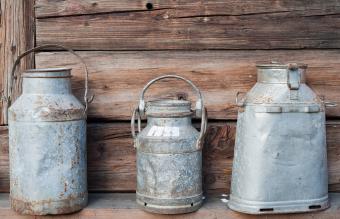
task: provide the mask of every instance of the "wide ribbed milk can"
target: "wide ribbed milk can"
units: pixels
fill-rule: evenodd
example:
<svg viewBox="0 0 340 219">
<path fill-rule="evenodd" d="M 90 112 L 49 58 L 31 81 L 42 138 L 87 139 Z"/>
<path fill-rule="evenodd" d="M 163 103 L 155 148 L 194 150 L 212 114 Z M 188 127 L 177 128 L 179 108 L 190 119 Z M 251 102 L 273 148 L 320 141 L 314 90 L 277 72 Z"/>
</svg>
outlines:
<svg viewBox="0 0 340 219">
<path fill-rule="evenodd" d="M 172 75 L 165 75 L 150 81 L 141 92 L 138 108 L 134 111 L 131 122 L 132 133 L 134 140 L 134 145 L 137 151 L 137 203 L 143 209 L 150 212 L 164 214 L 174 214 L 185 213 L 195 211 L 201 206 L 203 200 L 202 189 L 202 142 L 204 134 L 206 130 L 206 111 L 204 107 L 201 92 L 192 82 L 180 76 Z M 164 99 L 144 102 L 144 94 L 149 86 L 158 80 L 173 78 L 183 80 L 193 87 L 198 96 L 195 110 L 191 110 L 191 102 L 186 100 L 174 100 Z M 201 129 L 200 133 L 194 128 L 191 121 L 193 114 L 201 118 Z M 141 117 L 145 114 L 147 118 L 147 126 L 141 131 Z M 138 119 L 138 129 L 139 133 L 135 135 L 135 119 Z"/>
<path fill-rule="evenodd" d="M 12 74 L 14 78 L 19 77 L 13 74 L 20 59 L 31 52 L 40 50 L 49 47 L 58 47 L 69 51 L 81 60 L 86 71 L 85 90 L 85 107 L 72 93 L 70 81 L 71 77 L 71 69 L 65 68 L 51 68 L 27 70 L 21 74 L 22 84 L 22 95 L 13 103 L 8 112 L 9 120 L 9 145 L 10 167 L 10 200 L 12 209 L 22 214 L 41 215 L 70 213 L 81 209 L 86 206 L 88 197 L 87 184 L 86 132 L 87 96 L 87 83 L 88 74 L 86 66 L 82 59 L 71 50 L 59 45 L 43 45 L 30 50 L 20 55 L 13 67 Z"/>
<path fill-rule="evenodd" d="M 285 213 L 304 212 L 320 210 L 329 207 L 325 121 L 325 103 L 305 84 L 305 75 L 307 66 L 302 64 L 282 64 L 274 62 L 257 66 L 257 83 L 240 101 L 236 100 L 239 107 L 233 167 L 230 199 L 228 205 L 232 210 L 252 214 L 262 214 Z"/>
</svg>

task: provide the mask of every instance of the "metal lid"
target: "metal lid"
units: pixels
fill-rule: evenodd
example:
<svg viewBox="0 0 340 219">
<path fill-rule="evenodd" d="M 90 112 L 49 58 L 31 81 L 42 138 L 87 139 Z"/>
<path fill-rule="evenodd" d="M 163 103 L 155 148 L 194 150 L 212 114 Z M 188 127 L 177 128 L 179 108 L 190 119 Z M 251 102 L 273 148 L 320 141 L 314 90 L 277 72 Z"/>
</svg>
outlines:
<svg viewBox="0 0 340 219">
<path fill-rule="evenodd" d="M 257 64 L 256 67 L 262 69 L 287 69 L 293 65 L 297 67 L 298 68 L 306 69 L 308 66 L 308 65 L 301 63 L 282 63 L 274 61 L 273 61 L 269 63 Z"/>
<path fill-rule="evenodd" d="M 298 73 L 299 83 L 305 83 L 305 72 L 306 74 L 307 65 L 306 64 L 298 63 L 285 63 L 287 64 L 276 62 L 272 62 L 267 64 L 262 64 L 256 65 L 257 67 L 257 81 L 261 83 L 266 83 L 283 84 L 287 84 L 289 80 L 289 72 L 292 71 L 297 71 Z"/>
<path fill-rule="evenodd" d="M 176 117 L 187 116 L 192 115 L 191 106 L 191 102 L 186 100 L 174 100 L 165 99 L 161 100 L 158 100 L 150 101 L 146 103 L 146 114 L 147 116 L 158 117 Z"/>
<path fill-rule="evenodd" d="M 71 68 L 42 68 L 38 69 L 29 69 L 22 73 L 22 77 L 25 78 L 66 78 L 71 77 Z"/>
</svg>

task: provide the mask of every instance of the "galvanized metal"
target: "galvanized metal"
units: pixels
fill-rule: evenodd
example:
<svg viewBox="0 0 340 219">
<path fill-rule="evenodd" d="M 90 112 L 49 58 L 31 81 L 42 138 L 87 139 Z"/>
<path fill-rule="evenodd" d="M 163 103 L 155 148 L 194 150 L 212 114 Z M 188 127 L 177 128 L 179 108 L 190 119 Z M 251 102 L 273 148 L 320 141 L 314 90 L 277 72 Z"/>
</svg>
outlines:
<svg viewBox="0 0 340 219">
<path fill-rule="evenodd" d="M 17 99 L 9 109 L 9 144 L 10 166 L 10 199 L 12 209 L 22 214 L 41 215 L 70 213 L 81 209 L 86 206 L 88 197 L 87 188 L 86 130 L 86 108 L 72 93 L 70 80 L 71 76 L 71 69 L 63 68 L 49 68 L 45 69 L 34 69 L 25 71 L 21 76 L 23 89 L 22 95 Z M 13 68 L 13 72 L 22 57 L 21 55 Z M 29 51 L 33 51 L 43 48 L 40 47 Z M 85 93 L 86 105 L 88 99 Z"/>
<path fill-rule="evenodd" d="M 197 87 L 190 81 L 182 77 L 173 75 L 166 75 L 157 78 L 149 82 L 142 91 L 139 104 L 139 108 L 134 111 L 131 122 L 132 134 L 135 140 L 134 146 L 137 148 L 137 203 L 143 209 L 150 212 L 164 214 L 174 214 L 185 213 L 195 211 L 201 206 L 203 200 L 202 187 L 202 141 L 206 128 L 206 112 L 204 107 L 201 93 Z M 191 110 L 191 103 L 186 100 L 164 100 L 150 101 L 146 103 L 146 109 L 144 109 L 144 94 L 147 88 L 155 82 L 165 78 L 174 78 L 183 80 L 190 84 L 194 89 L 198 96 L 195 111 Z M 200 133 L 192 126 L 191 119 L 193 113 L 197 113 L 202 120 Z M 141 131 L 141 114 L 146 114 L 147 120 L 147 126 Z M 139 133 L 136 137 L 135 130 L 135 119 L 137 115 Z"/>
<path fill-rule="evenodd" d="M 286 213 L 316 211 L 329 207 L 328 191 L 327 162 L 325 124 L 325 109 L 324 104 L 318 97 L 305 83 L 306 66 L 295 64 L 276 64 L 258 65 L 258 79 L 256 84 L 241 100 L 237 100 L 240 107 L 238 115 L 235 151 L 232 176 L 231 193 L 228 205 L 232 210 L 252 214 L 263 214 Z"/>
</svg>

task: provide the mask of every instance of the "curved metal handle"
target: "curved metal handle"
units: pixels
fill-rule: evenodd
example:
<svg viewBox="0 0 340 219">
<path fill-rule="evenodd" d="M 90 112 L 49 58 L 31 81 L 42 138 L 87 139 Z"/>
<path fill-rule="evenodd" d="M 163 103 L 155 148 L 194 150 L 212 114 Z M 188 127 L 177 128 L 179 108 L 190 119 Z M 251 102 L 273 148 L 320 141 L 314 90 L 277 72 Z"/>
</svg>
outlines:
<svg viewBox="0 0 340 219">
<path fill-rule="evenodd" d="M 88 108 L 88 103 L 91 103 L 94 97 L 94 94 L 90 97 L 88 97 L 88 69 L 82 57 L 78 55 L 75 51 L 62 45 L 56 44 L 46 44 L 44 45 L 38 46 L 28 50 L 18 56 L 18 57 L 14 63 L 10 74 L 12 79 L 10 85 L 10 90 L 12 95 L 13 93 L 13 86 L 16 79 L 17 81 L 18 76 L 15 72 L 17 66 L 20 62 L 22 58 L 31 53 L 31 52 L 40 51 L 45 48 L 53 48 L 55 47 L 63 49 L 69 52 L 75 56 L 76 56 L 83 66 L 85 73 L 85 90 L 84 95 L 85 109 L 84 111 L 86 116 Z"/>
<path fill-rule="evenodd" d="M 135 123 L 137 113 L 138 115 L 137 119 L 138 121 L 138 132 L 141 132 L 141 113 L 145 111 L 145 106 L 144 95 L 147 89 L 154 83 L 165 78 L 173 78 L 180 79 L 186 82 L 193 87 L 197 94 L 199 99 L 197 100 L 196 105 L 196 115 L 201 118 L 201 129 L 200 134 L 197 141 L 196 146 L 197 149 L 201 149 L 203 144 L 203 139 L 206 132 L 207 126 L 207 118 L 208 120 L 207 112 L 206 108 L 203 105 L 203 100 L 202 95 L 200 91 L 190 80 L 186 79 L 183 77 L 175 75 L 165 75 L 154 79 L 149 82 L 148 83 L 143 89 L 140 95 L 140 98 L 138 108 L 136 108 L 133 112 L 131 120 L 131 130 L 132 136 L 134 139 L 134 147 L 136 147 L 137 135 L 136 137 L 135 128 Z"/>
<path fill-rule="evenodd" d="M 196 144 L 196 148 L 200 150 L 201 149 L 203 148 L 203 142 L 204 144 L 203 140 L 207 130 L 208 116 L 207 109 L 204 107 L 202 111 L 201 126 L 200 134 Z"/>
<path fill-rule="evenodd" d="M 336 107 L 339 105 L 337 103 L 329 101 L 325 101 L 323 102 L 325 107 L 327 108 L 328 107 Z"/>
<path fill-rule="evenodd" d="M 241 101 L 240 102 L 239 97 L 241 94 L 245 94 L 247 93 L 238 91 L 236 95 L 235 100 L 237 106 L 242 107 L 245 105 L 245 100 Z"/>
<path fill-rule="evenodd" d="M 324 107 L 328 108 L 327 107 L 333 108 L 331 107 L 336 107 L 339 105 L 335 102 L 331 101 L 327 101 L 325 100 L 325 96 L 323 95 L 318 95 L 319 98 L 324 106 Z"/>
<path fill-rule="evenodd" d="M 135 130 L 135 125 L 136 115 L 137 115 L 138 131 L 139 134 L 141 131 L 141 117 L 139 111 L 139 109 L 137 108 L 135 108 L 132 114 L 131 121 L 131 133 L 134 140 L 135 140 L 137 136 Z M 134 147 L 136 147 L 136 142 L 134 142 Z"/>
<path fill-rule="evenodd" d="M 195 113 L 197 117 L 200 117 L 202 114 L 203 104 L 203 100 L 202 95 L 199 89 L 189 80 L 183 77 L 175 75 L 165 75 L 156 78 L 148 82 L 143 89 L 140 95 L 139 104 L 139 112 L 142 114 L 144 114 L 145 110 L 145 106 L 144 95 L 147 89 L 154 83 L 160 80 L 167 78 L 173 78 L 182 80 L 186 82 L 193 87 L 198 97 L 198 99 L 196 103 Z"/>
</svg>

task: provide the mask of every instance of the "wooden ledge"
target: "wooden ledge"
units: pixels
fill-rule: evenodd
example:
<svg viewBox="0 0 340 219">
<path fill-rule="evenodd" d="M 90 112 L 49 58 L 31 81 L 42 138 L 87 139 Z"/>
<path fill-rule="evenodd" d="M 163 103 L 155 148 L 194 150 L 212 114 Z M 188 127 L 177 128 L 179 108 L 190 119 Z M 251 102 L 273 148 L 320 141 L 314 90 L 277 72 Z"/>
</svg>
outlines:
<svg viewBox="0 0 340 219">
<path fill-rule="evenodd" d="M 340 218 L 340 193 L 334 193 L 330 194 L 331 200 L 331 208 L 324 211 L 311 213 L 299 214 L 279 215 L 255 216 L 237 213 L 232 211 L 227 208 L 225 203 L 222 202 L 220 197 L 210 197 L 206 199 L 205 203 L 201 209 L 194 213 L 178 215 L 160 215 L 147 213 L 139 209 L 138 208 L 135 202 L 135 193 L 91 193 L 89 197 L 89 205 L 81 211 L 73 214 L 54 216 L 26 216 L 17 214 L 10 209 L 8 199 L 8 193 L 0 193 L 0 219 L 46 219 L 50 218 L 57 219 L 107 219 L 111 218 L 118 219 L 161 219 L 163 218 L 180 219 L 247 219 L 264 218 L 283 219 L 287 218 L 292 219 L 305 219 L 309 218 L 328 219 Z"/>
</svg>

